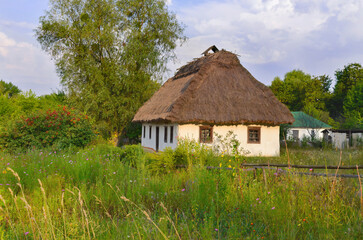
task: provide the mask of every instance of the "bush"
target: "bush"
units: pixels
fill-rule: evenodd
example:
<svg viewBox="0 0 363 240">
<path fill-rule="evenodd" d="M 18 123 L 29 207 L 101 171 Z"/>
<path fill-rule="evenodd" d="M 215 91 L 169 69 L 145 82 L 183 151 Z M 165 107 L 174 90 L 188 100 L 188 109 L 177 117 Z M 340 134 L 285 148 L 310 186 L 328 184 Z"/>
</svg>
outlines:
<svg viewBox="0 0 363 240">
<path fill-rule="evenodd" d="M 37 149 L 53 147 L 60 149 L 72 147 L 84 147 L 89 143 L 95 135 L 92 129 L 91 123 L 87 116 L 72 109 L 68 109 L 64 106 L 46 112 L 40 111 L 36 113 L 32 113 L 25 117 L 23 117 L 12 124 L 0 134 L 0 148 L 10 151 L 24 151 L 35 148 Z"/>
<path fill-rule="evenodd" d="M 143 164 L 143 160 L 145 155 L 143 148 L 142 149 L 141 145 L 125 145 L 120 154 L 120 156 L 122 163 L 127 164 L 132 167 L 140 167 L 141 164 Z"/>
<path fill-rule="evenodd" d="M 159 175 L 168 173 L 171 171 L 176 169 L 176 164 L 174 156 L 174 152 L 171 148 L 167 147 L 169 148 L 165 148 L 163 152 L 155 153 L 150 153 L 147 155 L 148 161 L 148 169 L 152 174 Z"/>
</svg>

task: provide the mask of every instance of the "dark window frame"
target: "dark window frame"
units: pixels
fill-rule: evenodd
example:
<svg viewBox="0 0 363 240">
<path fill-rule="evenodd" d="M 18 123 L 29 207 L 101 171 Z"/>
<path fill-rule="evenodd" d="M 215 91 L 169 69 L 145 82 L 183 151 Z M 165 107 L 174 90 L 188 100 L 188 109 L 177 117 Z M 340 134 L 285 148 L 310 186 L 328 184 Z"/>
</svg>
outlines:
<svg viewBox="0 0 363 240">
<path fill-rule="evenodd" d="M 174 131 L 174 126 L 170 126 L 170 143 L 173 143 Z"/>
<path fill-rule="evenodd" d="M 152 137 L 152 126 L 149 126 L 149 139 L 153 138 Z"/>
<path fill-rule="evenodd" d="M 164 126 L 164 143 L 167 143 L 168 141 L 167 142 L 168 138 L 168 126 Z"/>
<path fill-rule="evenodd" d="M 145 124 L 143 127 L 143 137 L 145 140 L 146 132 L 145 134 L 146 128 Z"/>
<path fill-rule="evenodd" d="M 261 142 L 261 127 L 248 127 L 247 132 L 247 143 L 250 144 L 260 144 Z M 258 141 L 255 140 L 250 138 L 250 131 L 257 131 L 257 135 Z"/>
<path fill-rule="evenodd" d="M 199 131 L 199 142 L 202 143 L 213 143 L 213 126 L 200 126 Z M 204 130 L 209 130 L 209 139 L 203 139 L 205 138 L 201 135 L 203 135 L 203 131 L 206 131 Z"/>
</svg>

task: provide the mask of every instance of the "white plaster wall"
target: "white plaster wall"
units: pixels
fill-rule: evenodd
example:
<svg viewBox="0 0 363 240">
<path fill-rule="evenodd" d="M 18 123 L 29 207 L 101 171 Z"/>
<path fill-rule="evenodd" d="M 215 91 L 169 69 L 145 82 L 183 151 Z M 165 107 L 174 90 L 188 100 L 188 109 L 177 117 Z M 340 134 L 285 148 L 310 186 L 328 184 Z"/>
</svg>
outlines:
<svg viewBox="0 0 363 240">
<path fill-rule="evenodd" d="M 333 132 L 332 135 L 333 146 L 340 149 L 345 148 L 348 142 L 347 143 L 346 133 Z"/>
<path fill-rule="evenodd" d="M 337 132 L 333 132 L 332 135 L 333 146 L 336 148 L 342 149 L 343 148 L 347 148 L 349 144 L 349 142 L 345 132 L 341 133 Z M 352 133 L 352 140 L 353 146 L 356 146 L 360 140 L 361 139 L 363 139 L 363 133 Z"/>
<path fill-rule="evenodd" d="M 299 132 L 298 136 L 299 140 L 303 140 L 304 136 L 309 138 L 309 140 L 311 136 L 310 134 L 312 129 L 302 128 L 289 128 L 288 132 L 287 133 L 287 138 L 288 140 L 293 138 L 293 130 L 298 130 Z M 323 137 L 323 132 L 325 129 L 325 128 L 323 129 L 314 129 L 314 130 L 316 134 L 316 139 L 322 139 Z"/>
<path fill-rule="evenodd" d="M 141 145 L 144 147 L 150 148 L 154 150 L 156 150 L 156 127 L 159 127 L 159 151 L 163 151 L 166 147 L 176 148 L 177 144 L 178 129 L 178 125 L 176 124 L 142 124 L 142 126 Z M 167 141 L 165 144 L 164 139 L 164 131 L 166 125 L 168 127 L 167 134 Z M 170 127 L 173 126 L 173 141 L 174 142 L 170 143 Z M 149 126 L 151 126 L 151 138 L 149 138 Z M 145 134 L 145 138 L 144 135 L 144 125 L 146 130 Z"/>
<path fill-rule="evenodd" d="M 352 138 L 354 143 L 355 142 L 359 141 L 363 139 L 363 133 L 352 133 Z"/>
<path fill-rule="evenodd" d="M 252 127 L 261 127 L 261 141 L 259 144 L 255 144 L 247 143 L 247 126 L 243 125 L 239 125 L 235 126 L 213 126 L 213 134 L 214 138 L 213 142 L 215 142 L 215 133 L 224 137 L 230 131 L 236 134 L 236 138 L 240 141 L 241 147 L 249 152 L 248 156 L 279 156 L 280 149 L 279 134 L 279 126 L 272 126 L 272 127 L 257 125 L 249 125 Z M 187 125 L 179 125 L 178 130 L 178 136 L 183 138 L 194 139 L 199 142 L 199 127 L 202 125 L 185 124 Z M 211 143 L 206 145 L 212 145 Z"/>
</svg>

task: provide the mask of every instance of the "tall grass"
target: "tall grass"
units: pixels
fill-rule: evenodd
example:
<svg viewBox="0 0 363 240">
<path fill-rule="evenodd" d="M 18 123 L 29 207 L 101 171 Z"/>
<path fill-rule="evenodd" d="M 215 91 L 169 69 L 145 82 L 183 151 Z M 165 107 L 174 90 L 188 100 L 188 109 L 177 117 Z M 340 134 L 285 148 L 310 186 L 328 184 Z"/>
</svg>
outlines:
<svg viewBox="0 0 363 240">
<path fill-rule="evenodd" d="M 363 234 L 360 198 L 361 191 L 358 179 L 340 179 L 283 174 L 270 170 L 246 171 L 239 168 L 235 161 L 262 161 L 263 158 L 245 158 L 237 159 L 233 156 L 214 155 L 206 150 L 173 152 L 165 154 L 149 156 L 130 149 L 125 151 L 137 155 L 136 163 L 122 160 L 131 156 L 121 149 L 103 145 L 75 152 L 59 151 L 34 151 L 24 154 L 11 155 L 1 154 L 0 169 L 0 238 L 7 239 L 255 239 L 359 239 Z M 335 151 L 323 151 L 290 149 L 291 165 L 308 158 L 311 163 L 325 164 L 331 156 L 337 158 Z M 354 157 L 362 155 L 351 150 L 342 154 L 342 164 L 359 164 L 359 160 Z M 172 161 L 170 165 L 186 161 L 189 167 L 185 170 L 164 166 L 154 161 Z M 232 165 L 233 171 L 228 171 L 221 169 L 208 170 L 204 167 L 206 163 L 224 166 Z M 284 162 L 286 156 L 279 157 L 270 161 Z M 155 172 L 155 166 L 165 169 Z"/>
</svg>

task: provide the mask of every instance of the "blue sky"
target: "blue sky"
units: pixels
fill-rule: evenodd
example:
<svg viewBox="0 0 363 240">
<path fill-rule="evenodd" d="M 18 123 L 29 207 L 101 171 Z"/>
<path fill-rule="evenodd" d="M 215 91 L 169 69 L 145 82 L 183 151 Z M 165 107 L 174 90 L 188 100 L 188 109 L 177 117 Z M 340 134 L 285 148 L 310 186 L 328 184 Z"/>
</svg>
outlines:
<svg viewBox="0 0 363 240">
<path fill-rule="evenodd" d="M 176 68 L 197 57 L 207 48 L 212 45 L 231 51 L 238 54 L 241 62 L 258 80 L 267 85 L 277 76 L 283 77 L 285 73 L 294 69 L 300 69 L 312 75 L 318 75 L 327 74 L 334 78 L 334 71 L 354 62 L 363 63 L 363 1 L 359 0 L 213 0 L 167 0 L 169 8 L 186 27 L 185 33 L 189 39 L 184 45 L 176 49 L 178 60 L 174 63 L 169 63 L 170 72 L 166 76 L 172 76 Z M 33 29 L 37 26 L 39 18 L 47 8 L 49 0 L 0 0 L 0 79 L 13 83 L 25 91 L 31 89 L 38 95 L 47 94 L 60 89 L 59 79 L 56 74 L 54 64 L 48 55 L 41 50 L 34 37 Z"/>
</svg>

